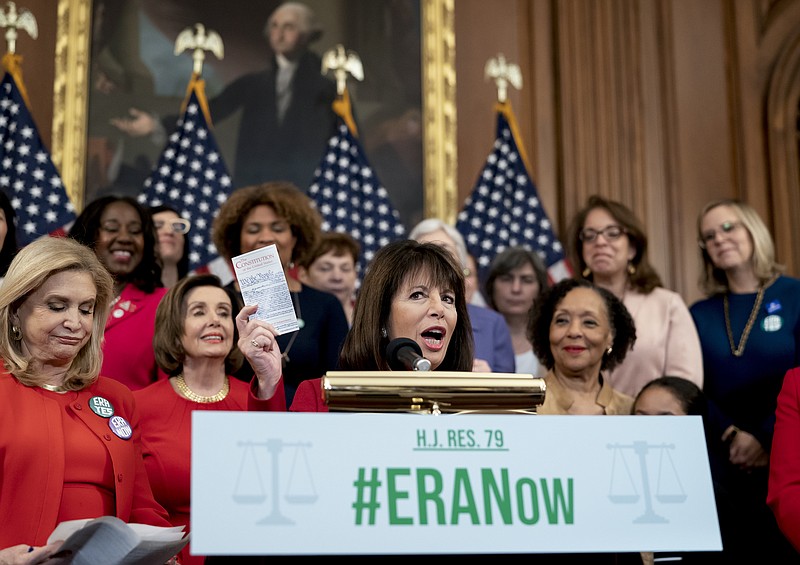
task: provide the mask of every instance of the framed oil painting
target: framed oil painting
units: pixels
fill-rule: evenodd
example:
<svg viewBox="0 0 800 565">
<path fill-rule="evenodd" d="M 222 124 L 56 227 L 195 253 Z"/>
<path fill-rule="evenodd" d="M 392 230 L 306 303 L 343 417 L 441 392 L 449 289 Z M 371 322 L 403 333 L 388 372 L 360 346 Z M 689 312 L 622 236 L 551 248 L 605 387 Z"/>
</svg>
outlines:
<svg viewBox="0 0 800 565">
<path fill-rule="evenodd" d="M 211 101 L 239 78 L 268 70 L 274 59 L 264 27 L 279 1 L 132 0 L 60 0 L 57 51 L 53 155 L 77 208 L 106 193 L 137 195 L 161 152 L 179 111 L 192 70 L 191 49 L 175 55 L 175 40 L 180 32 L 199 23 L 220 35 L 224 48 L 222 60 L 207 52 L 203 70 L 207 96 Z M 318 56 L 339 44 L 356 53 L 363 63 L 364 81 L 347 80 L 360 139 L 367 157 L 408 229 L 424 217 L 436 215 L 452 221 L 455 213 L 455 136 L 452 22 L 453 2 L 440 0 L 304 0 L 314 13 L 321 33 L 307 47 Z M 241 111 L 217 120 L 212 112 L 215 136 L 234 183 L 248 184 L 242 163 Z M 113 122 L 146 116 L 156 127 L 134 135 L 122 131 Z M 317 162 L 303 165 L 294 182 L 304 190 L 310 185 Z M 248 91 L 249 103 L 258 103 L 258 92 Z M 300 148 L 313 154 L 317 141 Z M 262 171 L 263 180 L 273 180 L 269 171 Z M 320 160 L 326 147 L 318 147 Z"/>
</svg>

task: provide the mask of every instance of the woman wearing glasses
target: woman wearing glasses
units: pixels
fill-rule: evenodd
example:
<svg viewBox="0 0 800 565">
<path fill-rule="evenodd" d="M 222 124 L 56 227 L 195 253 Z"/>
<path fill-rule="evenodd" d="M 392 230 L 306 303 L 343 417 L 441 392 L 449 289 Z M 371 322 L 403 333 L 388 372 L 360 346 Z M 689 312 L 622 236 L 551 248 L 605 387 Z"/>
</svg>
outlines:
<svg viewBox="0 0 800 565">
<path fill-rule="evenodd" d="M 165 205 L 160 205 L 149 208 L 157 233 L 158 260 L 162 268 L 161 281 L 166 288 L 170 288 L 189 273 L 189 248 L 186 244 L 186 235 L 191 227 L 191 222 L 181 217 L 175 209 Z"/>
<path fill-rule="evenodd" d="M 736 200 L 727 199 L 708 203 L 698 217 L 698 241 L 704 267 L 700 284 L 708 297 L 693 304 L 690 309 L 701 338 L 705 373 L 705 392 L 723 440 L 728 443 L 727 487 L 734 495 L 738 515 L 752 539 L 760 540 L 757 546 L 774 548 L 776 552 L 775 564 L 797 561 L 797 556 L 780 533 L 766 503 L 769 459 L 773 435 L 777 400 L 786 370 L 800 364 L 800 280 L 782 275 L 783 267 L 776 263 L 773 240 L 765 224 L 753 208 Z M 743 561 L 754 560 L 755 556 L 743 555 Z"/>
<path fill-rule="evenodd" d="M 104 334 L 102 375 L 116 379 L 135 391 L 167 375 L 157 367 L 153 350 L 153 339 L 157 306 L 167 291 L 161 283 L 161 270 L 156 253 L 156 231 L 150 214 L 134 198 L 109 195 L 94 200 L 86 206 L 70 229 L 68 236 L 91 248 L 114 278 L 114 295 Z"/>
<path fill-rule="evenodd" d="M 629 208 L 618 202 L 593 195 L 573 219 L 568 234 L 570 259 L 578 275 L 611 292 L 624 303 L 634 320 L 637 336 L 636 346 L 615 369 L 607 374 L 612 387 L 634 398 L 645 384 L 666 374 L 683 377 L 703 388 L 703 373 L 702 356 L 699 338 L 686 304 L 678 293 L 664 288 L 660 277 L 648 260 L 648 239 L 640 222 Z"/>
</svg>

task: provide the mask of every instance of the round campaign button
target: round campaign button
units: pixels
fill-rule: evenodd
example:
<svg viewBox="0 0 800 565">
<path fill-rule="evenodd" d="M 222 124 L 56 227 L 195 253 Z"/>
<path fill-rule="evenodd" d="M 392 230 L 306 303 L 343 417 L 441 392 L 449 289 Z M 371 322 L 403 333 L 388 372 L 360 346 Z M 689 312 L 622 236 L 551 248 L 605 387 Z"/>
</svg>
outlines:
<svg viewBox="0 0 800 565">
<path fill-rule="evenodd" d="M 105 398 L 98 396 L 94 396 L 89 401 L 89 406 L 94 413 L 104 418 L 109 418 L 114 415 L 114 409 L 111 403 Z"/>
<path fill-rule="evenodd" d="M 129 423 L 121 416 L 114 416 L 109 419 L 109 426 L 113 433 L 122 439 L 127 440 L 131 438 L 132 434 L 132 429 Z"/>
<path fill-rule="evenodd" d="M 782 318 L 778 315 L 773 315 L 766 316 L 762 323 L 762 327 L 764 331 L 769 332 L 774 332 L 779 330 L 783 327 L 783 322 Z"/>
</svg>

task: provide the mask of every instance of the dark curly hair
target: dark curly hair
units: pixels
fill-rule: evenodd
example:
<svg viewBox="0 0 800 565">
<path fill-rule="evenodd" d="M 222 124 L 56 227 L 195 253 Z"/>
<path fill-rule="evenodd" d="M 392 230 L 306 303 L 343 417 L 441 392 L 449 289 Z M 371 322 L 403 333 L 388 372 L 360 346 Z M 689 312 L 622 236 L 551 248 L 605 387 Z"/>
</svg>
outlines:
<svg viewBox="0 0 800 565">
<path fill-rule="evenodd" d="M 221 207 L 213 223 L 212 232 L 213 242 L 220 254 L 229 260 L 241 254 L 241 230 L 243 222 L 250 211 L 261 204 L 273 209 L 275 213 L 290 224 L 292 233 L 297 239 L 292 253 L 291 262 L 300 263 L 316 244 L 321 232 L 322 218 L 313 205 L 313 201 L 295 185 L 286 181 L 275 181 L 240 188 L 234 191 Z"/>
<path fill-rule="evenodd" d="M 155 289 L 163 286 L 161 282 L 161 268 L 157 260 L 156 247 L 157 236 L 154 224 L 150 213 L 133 197 L 126 196 L 109 195 L 95 199 L 88 204 L 77 218 L 68 233 L 69 237 L 95 250 L 99 235 L 102 213 L 109 205 L 119 202 L 123 202 L 134 208 L 141 220 L 143 239 L 142 259 L 130 274 L 125 277 L 125 282 L 129 282 L 145 293 L 152 293 Z"/>
<path fill-rule="evenodd" d="M 613 336 L 612 351 L 603 355 L 601 370 L 611 370 L 622 362 L 636 340 L 635 324 L 626 307 L 615 295 L 585 279 L 563 279 L 540 294 L 533 306 L 529 320 L 527 333 L 537 357 L 549 370 L 553 369 L 555 361 L 550 345 L 549 334 L 554 312 L 565 296 L 575 288 L 588 288 L 598 293 L 605 303 Z"/>
</svg>

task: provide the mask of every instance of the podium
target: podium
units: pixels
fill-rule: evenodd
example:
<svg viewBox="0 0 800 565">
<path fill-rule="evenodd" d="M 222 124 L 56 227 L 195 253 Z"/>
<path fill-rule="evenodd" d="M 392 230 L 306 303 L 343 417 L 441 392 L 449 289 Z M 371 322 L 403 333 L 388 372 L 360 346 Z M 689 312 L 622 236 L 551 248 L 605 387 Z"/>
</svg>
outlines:
<svg viewBox="0 0 800 565">
<path fill-rule="evenodd" d="M 193 550 L 202 555 L 411 555 L 585 553 L 656 551 L 720 551 L 721 543 L 702 422 L 696 416 L 552 416 L 535 414 L 547 394 L 544 381 L 531 375 L 397 372 L 329 372 L 322 380 L 322 393 L 330 413 L 193 412 L 191 514 Z M 433 418 L 415 418 L 410 415 L 438 415 Z"/>
<path fill-rule="evenodd" d="M 421 372 L 417 371 L 330 371 L 322 378 L 321 385 L 323 398 L 332 412 L 408 412 L 422 414 L 483 413 L 508 413 L 535 414 L 537 408 L 543 404 L 546 391 L 544 379 L 528 374 L 456 372 L 452 371 Z"/>
</svg>

